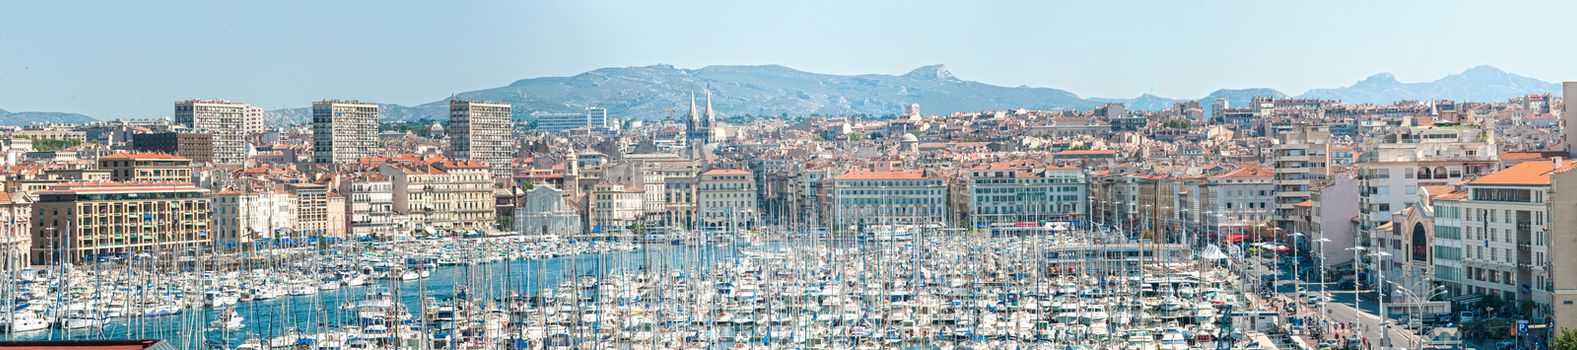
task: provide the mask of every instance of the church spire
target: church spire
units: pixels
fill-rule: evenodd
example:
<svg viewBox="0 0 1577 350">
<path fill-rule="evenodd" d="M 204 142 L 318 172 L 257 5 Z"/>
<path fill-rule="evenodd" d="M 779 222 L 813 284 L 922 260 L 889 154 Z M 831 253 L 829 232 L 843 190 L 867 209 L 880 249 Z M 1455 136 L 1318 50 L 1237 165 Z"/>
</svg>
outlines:
<svg viewBox="0 0 1577 350">
<path fill-rule="evenodd" d="M 692 122 L 698 120 L 699 118 L 697 111 L 695 94 L 694 94 L 693 89 L 690 93 L 690 101 L 689 112 L 688 116 Z"/>
<path fill-rule="evenodd" d="M 707 127 L 711 127 L 715 119 L 714 116 L 711 99 L 711 94 L 708 88 L 705 92 L 706 105 L 705 108 L 705 124 Z"/>
</svg>

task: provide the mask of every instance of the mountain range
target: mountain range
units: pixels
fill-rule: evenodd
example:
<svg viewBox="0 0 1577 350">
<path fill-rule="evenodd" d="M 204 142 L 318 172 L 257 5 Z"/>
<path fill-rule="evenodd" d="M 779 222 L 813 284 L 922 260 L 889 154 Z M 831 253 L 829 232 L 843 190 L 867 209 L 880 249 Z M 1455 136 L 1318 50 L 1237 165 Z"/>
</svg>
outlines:
<svg viewBox="0 0 1577 350">
<path fill-rule="evenodd" d="M 78 124 L 94 121 L 97 119 L 81 114 L 75 113 L 53 112 L 9 112 L 0 108 L 0 126 L 24 126 L 33 123 L 55 123 Z"/>
<path fill-rule="evenodd" d="M 508 102 L 514 104 L 517 120 L 530 120 L 533 113 L 576 113 L 593 106 L 606 108 L 611 116 L 657 119 L 687 114 L 691 93 L 696 93 L 697 104 L 704 109 L 705 92 L 709 90 L 714 108 L 720 115 L 837 115 L 850 114 L 881 115 L 901 113 L 908 104 L 919 103 L 925 113 L 932 114 L 1011 108 L 1048 109 L 1088 109 L 1106 103 L 1119 102 L 1134 110 L 1154 110 L 1168 108 L 1179 101 L 1196 100 L 1208 109 L 1211 101 L 1224 96 L 1232 106 L 1246 105 L 1253 96 L 1288 97 L 1284 93 L 1268 88 L 1222 89 L 1197 99 L 1176 99 L 1145 94 L 1134 98 L 1086 98 L 1065 90 L 1029 86 L 1007 87 L 960 79 L 941 65 L 923 66 L 901 75 L 835 75 L 806 72 L 778 65 L 742 66 L 707 66 L 695 70 L 660 64 L 636 67 L 604 68 L 571 76 L 521 79 L 505 86 L 459 93 L 458 98 Z M 1499 101 L 1529 93 L 1557 93 L 1559 85 L 1502 71 L 1490 66 L 1479 66 L 1429 82 L 1404 83 L 1387 73 L 1376 74 L 1345 87 L 1313 89 L 1296 97 L 1340 100 L 1356 104 L 1439 98 L 1466 101 Z M 447 97 L 415 106 L 381 104 L 383 121 L 441 120 L 447 118 Z M 0 113 L 0 125 L 16 125 L 39 121 L 88 121 L 87 116 L 71 113 L 27 112 L 19 113 Z M 308 107 L 270 110 L 265 121 L 275 125 L 307 123 L 311 117 Z"/>
</svg>

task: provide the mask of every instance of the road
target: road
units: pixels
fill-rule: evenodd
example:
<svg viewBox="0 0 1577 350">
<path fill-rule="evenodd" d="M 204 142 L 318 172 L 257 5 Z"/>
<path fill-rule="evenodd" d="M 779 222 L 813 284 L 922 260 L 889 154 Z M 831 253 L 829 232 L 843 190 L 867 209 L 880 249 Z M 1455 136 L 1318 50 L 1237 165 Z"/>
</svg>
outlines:
<svg viewBox="0 0 1577 350">
<path fill-rule="evenodd" d="M 1365 298 L 1357 298 L 1360 309 L 1354 309 L 1353 304 L 1356 295 L 1353 291 L 1329 290 L 1332 300 L 1324 304 L 1326 311 L 1325 317 L 1332 322 L 1357 322 L 1356 329 L 1360 330 L 1362 335 L 1368 338 L 1373 346 L 1378 347 L 1382 345 L 1380 318 L 1377 314 L 1379 309 L 1378 303 L 1371 299 L 1375 297 L 1372 291 L 1362 291 Z M 1297 287 L 1289 268 L 1285 267 L 1276 272 L 1276 281 L 1271 286 L 1278 294 L 1288 298 L 1297 300 L 1300 305 L 1300 315 L 1308 315 L 1312 312 L 1318 312 L 1319 306 L 1307 304 L 1306 299 L 1298 297 Z M 1393 322 L 1390 327 L 1384 327 L 1390 334 L 1390 347 L 1413 347 L 1421 341 L 1419 336 L 1397 324 Z M 1265 274 L 1271 274 L 1268 268 L 1276 266 L 1270 262 L 1259 261 L 1249 265 L 1253 269 Z M 1317 283 L 1304 282 L 1302 286 L 1304 290 L 1320 290 L 1324 287 Z"/>
</svg>

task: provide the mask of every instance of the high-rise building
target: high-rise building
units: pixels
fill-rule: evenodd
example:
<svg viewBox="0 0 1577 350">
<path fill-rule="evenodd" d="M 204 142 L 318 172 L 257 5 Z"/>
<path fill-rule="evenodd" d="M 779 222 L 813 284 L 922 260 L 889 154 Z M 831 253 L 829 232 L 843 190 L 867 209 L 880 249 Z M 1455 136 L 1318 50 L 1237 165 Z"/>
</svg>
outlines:
<svg viewBox="0 0 1577 350">
<path fill-rule="evenodd" d="M 462 100 L 451 99 L 450 104 L 450 120 L 447 130 L 450 144 L 449 157 L 455 160 L 474 160 L 488 165 L 495 179 L 507 179 L 512 175 L 513 141 L 511 137 L 512 121 L 511 105 L 507 103 L 497 102 Z"/>
<path fill-rule="evenodd" d="M 313 162 L 323 164 L 346 164 L 358 162 L 361 158 L 376 154 L 377 142 L 377 128 L 379 108 L 376 104 L 357 101 L 341 100 L 322 100 L 314 103 L 312 107 L 313 127 Z"/>
<path fill-rule="evenodd" d="M 257 108 L 243 103 L 217 99 L 193 99 L 175 102 L 175 122 L 190 128 L 199 129 L 212 134 L 212 162 L 216 164 L 226 164 L 231 165 L 240 164 L 245 160 L 248 147 L 244 137 L 246 126 L 246 117 L 249 109 Z"/>
<path fill-rule="evenodd" d="M 245 133 L 249 135 L 260 134 L 264 132 L 265 128 L 263 119 L 264 115 L 263 109 L 257 106 L 251 105 L 247 105 L 243 113 L 243 121 Z"/>
<path fill-rule="evenodd" d="M 1330 132 L 1323 126 L 1303 125 L 1277 135 L 1278 142 L 1273 148 L 1273 167 L 1275 171 L 1275 205 L 1274 218 L 1276 225 L 1284 230 L 1291 230 L 1295 220 L 1294 209 L 1296 205 L 1309 200 L 1311 190 L 1329 178 L 1330 148 Z"/>
<path fill-rule="evenodd" d="M 179 252 L 189 248 L 198 248 L 209 243 L 210 201 L 206 196 L 208 190 L 183 183 L 72 183 L 52 185 L 36 193 L 39 199 L 33 206 L 35 224 L 32 228 L 32 263 L 36 265 L 79 260 L 85 258 L 150 251 Z"/>
</svg>

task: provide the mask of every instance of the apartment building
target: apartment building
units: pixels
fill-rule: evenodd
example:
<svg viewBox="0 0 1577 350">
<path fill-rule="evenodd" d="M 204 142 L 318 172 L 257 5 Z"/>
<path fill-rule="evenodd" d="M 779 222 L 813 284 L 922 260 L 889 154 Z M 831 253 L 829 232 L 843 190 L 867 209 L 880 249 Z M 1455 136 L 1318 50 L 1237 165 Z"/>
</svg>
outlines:
<svg viewBox="0 0 1577 350">
<path fill-rule="evenodd" d="M 207 190 L 184 183 L 165 183 L 133 182 L 129 183 L 70 183 L 53 185 L 37 193 L 39 199 L 33 206 L 35 224 L 31 229 L 32 263 L 36 265 L 142 252 L 154 254 L 175 254 L 187 248 L 201 248 L 212 241 L 208 235 L 211 209 Z"/>
<path fill-rule="evenodd" d="M 1328 179 L 1330 175 L 1330 131 L 1325 126 L 1301 125 L 1277 134 L 1277 142 L 1273 148 L 1272 166 L 1275 171 L 1275 209 L 1274 218 L 1277 226 L 1289 231 L 1295 219 L 1293 207 L 1310 199 L 1310 191 Z"/>
<path fill-rule="evenodd" d="M 830 205 L 824 206 L 827 217 L 823 219 L 839 230 L 859 230 L 872 225 L 906 225 L 947 224 L 947 188 L 943 178 L 928 174 L 922 170 L 862 170 L 852 171 L 826 179 Z"/>
<path fill-rule="evenodd" d="M 246 122 L 249 111 L 256 108 L 247 104 L 218 99 L 194 99 L 175 102 L 174 118 L 176 123 L 211 134 L 212 154 L 212 162 L 216 164 L 239 165 L 245 161 L 248 146 L 245 139 Z"/>
<path fill-rule="evenodd" d="M 392 182 L 379 173 L 367 173 L 365 174 L 356 174 L 341 180 L 339 192 L 344 199 L 344 226 L 352 237 L 389 237 L 398 233 L 394 215 L 394 191 Z"/>
<path fill-rule="evenodd" d="M 1365 143 L 1358 164 L 1360 184 L 1359 209 L 1359 225 L 1360 245 L 1366 247 L 1369 253 L 1386 253 L 1385 258 L 1365 260 L 1366 270 L 1385 268 L 1384 274 L 1388 280 L 1399 281 L 1406 277 L 1404 266 L 1429 263 L 1411 261 L 1412 256 L 1399 231 L 1384 227 L 1394 221 L 1394 214 L 1417 203 L 1420 187 L 1459 183 L 1495 170 L 1498 159 L 1495 144 L 1483 130 L 1471 125 L 1438 124 L 1434 126 L 1401 126 Z"/>
<path fill-rule="evenodd" d="M 757 190 L 754 176 L 749 170 L 739 169 L 714 169 L 701 173 L 697 186 L 697 209 L 700 219 L 700 226 L 705 229 L 752 228 L 757 224 Z"/>
<path fill-rule="evenodd" d="M 1087 178 L 1082 170 L 1072 167 L 1048 166 L 1040 162 L 1026 161 L 998 162 L 969 169 L 964 180 L 964 188 L 960 192 L 967 195 L 967 215 L 972 228 L 1023 223 L 1033 223 L 1037 226 L 1047 221 L 1066 221 L 1080 219 L 1087 215 L 1087 198 L 1089 194 Z"/>
<path fill-rule="evenodd" d="M 511 136 L 512 126 L 512 108 L 510 103 L 451 99 L 449 103 L 450 109 L 449 125 L 446 129 L 450 144 L 449 155 L 451 159 L 463 161 L 468 160 L 478 161 L 488 165 L 495 177 L 506 182 L 513 175 L 511 166 L 514 140 Z"/>
<path fill-rule="evenodd" d="M 313 126 L 312 130 L 313 162 L 323 164 L 352 164 L 364 157 L 376 155 L 378 146 L 377 129 L 379 106 L 373 103 L 348 100 L 322 100 L 312 104 L 312 116 Z"/>
<path fill-rule="evenodd" d="M 285 186 L 292 199 L 296 214 L 293 229 L 294 233 L 300 235 L 308 237 L 317 236 L 331 236 L 331 228 L 343 227 L 341 222 L 330 221 L 329 208 L 329 193 L 327 185 L 312 183 L 292 183 Z"/>
<path fill-rule="evenodd" d="M 631 227 L 644 219 L 643 197 L 644 193 L 643 189 L 607 181 L 603 181 L 592 186 L 588 194 L 591 203 L 587 211 L 587 217 L 590 234 L 608 234 L 628 232 Z"/>
<path fill-rule="evenodd" d="M 482 229 L 493 226 L 496 222 L 494 184 L 490 168 L 485 164 L 475 161 L 453 161 L 439 157 L 410 161 L 387 162 L 378 167 L 378 172 L 391 182 L 393 189 L 393 209 L 396 214 L 407 216 L 411 222 L 421 229 L 446 230 Z"/>
<path fill-rule="evenodd" d="M 223 245 L 243 244 L 269 238 L 282 238 L 275 234 L 284 234 L 295 226 L 295 201 L 287 193 L 271 191 L 248 192 L 232 191 L 222 191 L 211 195 L 213 211 L 211 215 L 213 221 L 212 225 L 213 239 L 216 243 Z"/>
<path fill-rule="evenodd" d="M 31 238 L 30 234 L 32 222 L 32 203 L 26 196 L 0 191 L 0 255 L 0 272 L 10 272 L 29 267 Z"/>
<path fill-rule="evenodd" d="M 175 155 L 158 153 L 118 153 L 98 158 L 98 165 L 100 169 L 109 170 L 112 181 L 163 182 L 192 182 L 192 160 Z"/>
<path fill-rule="evenodd" d="M 1549 313 L 1552 301 L 1551 258 L 1550 253 L 1551 231 L 1550 200 L 1552 196 L 1551 175 L 1577 168 L 1577 163 L 1559 160 L 1522 163 L 1473 180 L 1466 184 L 1466 197 L 1460 201 L 1460 223 L 1462 243 L 1460 280 L 1463 293 L 1486 295 L 1497 294 L 1505 300 L 1530 301 L 1536 306 L 1533 312 L 1536 318 Z"/>
</svg>

